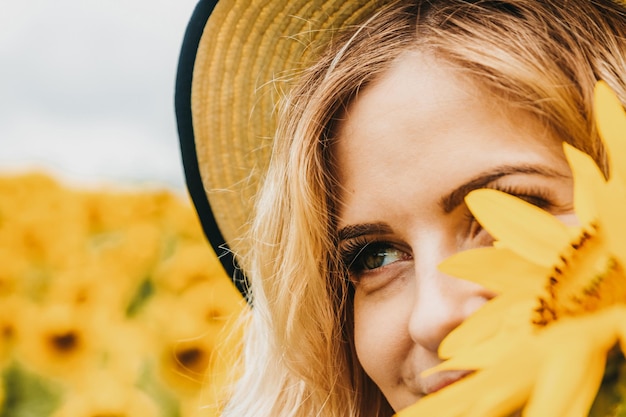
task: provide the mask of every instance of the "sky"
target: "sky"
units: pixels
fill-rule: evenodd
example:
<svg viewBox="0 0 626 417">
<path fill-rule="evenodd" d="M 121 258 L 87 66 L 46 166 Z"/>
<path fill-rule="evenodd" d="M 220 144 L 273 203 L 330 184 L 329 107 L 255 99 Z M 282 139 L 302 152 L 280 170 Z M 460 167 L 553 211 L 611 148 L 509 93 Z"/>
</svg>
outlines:
<svg viewBox="0 0 626 417">
<path fill-rule="evenodd" d="M 40 170 L 48 172 L 64 181 L 91 186 L 110 183 L 137 186 L 152 185 L 183 189 L 184 183 L 179 151 L 173 100 L 177 60 L 186 25 L 197 0 L 0 0 L 0 174 Z"/>
</svg>

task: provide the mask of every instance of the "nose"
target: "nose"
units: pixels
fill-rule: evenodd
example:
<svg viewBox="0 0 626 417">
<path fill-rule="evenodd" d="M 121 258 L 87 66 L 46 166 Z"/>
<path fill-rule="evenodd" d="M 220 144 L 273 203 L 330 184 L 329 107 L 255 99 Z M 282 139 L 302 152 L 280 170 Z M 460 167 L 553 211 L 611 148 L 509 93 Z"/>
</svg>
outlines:
<svg viewBox="0 0 626 417">
<path fill-rule="evenodd" d="M 417 281 L 415 300 L 409 321 L 409 333 L 414 342 L 433 352 L 437 352 L 442 341 L 448 334 L 488 300 L 494 297 L 493 293 L 478 284 L 449 276 L 438 271 L 436 266 L 444 257 L 431 257 L 431 263 L 416 262 L 416 277 Z"/>
</svg>

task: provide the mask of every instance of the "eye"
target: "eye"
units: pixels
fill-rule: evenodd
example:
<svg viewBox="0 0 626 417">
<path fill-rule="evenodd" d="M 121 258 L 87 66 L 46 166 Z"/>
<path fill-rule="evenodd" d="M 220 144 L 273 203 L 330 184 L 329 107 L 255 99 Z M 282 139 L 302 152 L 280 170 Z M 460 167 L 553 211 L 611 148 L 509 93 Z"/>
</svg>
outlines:
<svg viewBox="0 0 626 417">
<path fill-rule="evenodd" d="M 492 236 L 482 227 L 478 221 L 467 208 L 467 212 L 465 214 L 467 225 L 467 234 L 468 238 L 467 242 L 468 246 L 465 248 L 476 247 L 484 247 L 493 245 L 494 240 Z"/>
<path fill-rule="evenodd" d="M 403 259 L 403 252 L 393 247 L 382 244 L 372 244 L 374 245 L 369 245 L 363 249 L 359 255 L 355 258 L 350 269 L 363 271 L 377 269 L 397 261 Z"/>
<path fill-rule="evenodd" d="M 465 214 L 465 218 L 468 225 L 468 234 L 471 238 L 475 238 L 478 234 L 484 231 L 483 227 L 480 224 L 468 208 Z"/>
<path fill-rule="evenodd" d="M 341 250 L 343 262 L 351 275 L 358 275 L 376 270 L 392 264 L 398 261 L 409 259 L 412 257 L 403 250 L 388 242 L 379 242 L 365 241 L 361 239 L 356 239 L 343 242 Z"/>
</svg>

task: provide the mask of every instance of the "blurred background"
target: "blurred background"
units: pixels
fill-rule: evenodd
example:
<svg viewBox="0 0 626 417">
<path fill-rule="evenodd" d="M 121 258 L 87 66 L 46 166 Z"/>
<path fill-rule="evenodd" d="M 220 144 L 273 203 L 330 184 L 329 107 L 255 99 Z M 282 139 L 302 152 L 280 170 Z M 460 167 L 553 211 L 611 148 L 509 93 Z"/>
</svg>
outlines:
<svg viewBox="0 0 626 417">
<path fill-rule="evenodd" d="M 204 236 L 184 188 L 174 109 L 174 87 L 179 49 L 196 0 L 0 0 L 0 417 L 210 417 L 219 415 L 223 387 L 232 373 L 240 336 L 234 329 L 235 320 L 246 305 L 230 281 Z"/>
<path fill-rule="evenodd" d="M 175 188 L 183 188 L 183 175 L 179 158 L 173 105 L 174 83 L 178 53 L 186 25 L 197 0 L 0 0 L 0 168 L 1 172 L 24 170 L 34 167 L 44 168 L 72 181 L 91 184 L 107 181 L 142 183 L 160 183 Z"/>
</svg>

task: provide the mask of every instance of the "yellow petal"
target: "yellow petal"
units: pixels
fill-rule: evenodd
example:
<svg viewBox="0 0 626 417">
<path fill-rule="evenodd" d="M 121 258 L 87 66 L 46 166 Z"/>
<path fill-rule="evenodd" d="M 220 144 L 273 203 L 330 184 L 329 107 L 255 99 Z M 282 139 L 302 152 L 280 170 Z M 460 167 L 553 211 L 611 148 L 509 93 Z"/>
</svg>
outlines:
<svg viewBox="0 0 626 417">
<path fill-rule="evenodd" d="M 610 175 L 617 173 L 621 178 L 626 179 L 626 114 L 619 99 L 607 84 L 600 80 L 595 86 L 594 97 L 596 107 L 595 116 L 597 127 L 604 143 L 608 149 L 609 157 L 609 165 Z"/>
<path fill-rule="evenodd" d="M 497 293 L 517 291 L 535 291 L 545 283 L 545 277 L 549 274 L 549 269 L 532 263 L 506 248 L 497 248 L 489 247 L 469 250 L 457 253 L 444 260 L 439 266 L 439 270 L 449 275 L 477 283 Z"/>
<path fill-rule="evenodd" d="M 462 417 L 465 415 L 467 406 L 462 400 L 458 401 L 451 397 L 433 400 L 431 397 L 426 397 L 418 402 L 408 407 L 403 409 L 394 415 L 394 417 L 422 417 L 426 416 L 449 417 Z"/>
<path fill-rule="evenodd" d="M 446 359 L 459 354 L 466 349 L 491 340 L 499 332 L 507 332 L 507 334 L 524 333 L 522 329 L 530 325 L 530 320 L 529 316 L 534 306 L 534 299 L 515 293 L 498 296 L 484 305 L 467 319 L 463 323 L 448 334 L 439 347 L 439 356 Z"/>
<path fill-rule="evenodd" d="M 517 359 L 523 352 L 517 351 L 515 355 L 506 359 L 513 364 L 509 369 L 499 366 L 500 375 L 495 375 L 494 371 L 487 377 L 491 377 L 490 385 L 490 389 L 483 390 L 480 395 L 475 395 L 474 403 L 465 417 L 506 416 L 510 416 L 520 409 L 527 399 L 532 383 L 532 378 L 533 372 L 527 369 L 534 366 L 534 361 L 525 362 Z M 511 379 L 511 375 L 516 375 L 515 379 Z M 506 376 L 502 375 L 503 371 L 507 373 Z"/>
<path fill-rule="evenodd" d="M 624 355 L 626 355 L 626 306 L 622 305 L 613 307 L 613 314 L 616 327 L 616 332 L 618 336 L 619 340 L 620 347 Z"/>
<path fill-rule="evenodd" d="M 457 370 L 479 370 L 495 366 L 505 356 L 509 353 L 511 349 L 517 347 L 520 343 L 524 343 L 525 339 L 519 334 L 509 334 L 497 333 L 485 343 L 480 343 L 473 346 L 465 347 L 449 359 L 423 372 L 421 376 L 425 377 L 442 371 Z"/>
<path fill-rule="evenodd" d="M 509 415 L 521 408 L 531 389 L 536 373 L 539 356 L 533 351 L 528 351 L 526 346 L 520 344 L 496 365 L 485 370 L 479 371 L 437 392 L 425 397 L 395 415 L 399 417 L 469 417 L 500 416 Z M 510 377 L 515 374 L 515 378 Z"/>
<path fill-rule="evenodd" d="M 543 369 L 539 374 L 529 402 L 525 409 L 525 417 L 563 416 L 574 417 L 586 417 L 588 413 L 603 376 L 606 356 L 604 352 L 600 353 L 586 346 L 581 346 L 580 334 L 568 343 L 568 349 L 559 349 L 547 358 Z"/>
<path fill-rule="evenodd" d="M 601 384 L 605 368 L 605 355 L 599 355 L 584 359 L 589 361 L 589 369 L 580 382 L 580 385 L 566 410 L 564 410 L 563 417 L 587 417 Z"/>
<path fill-rule="evenodd" d="M 622 262 L 626 261 L 626 219 L 623 212 L 626 208 L 626 194 L 623 186 L 618 182 L 610 180 L 605 187 L 595 190 L 595 198 L 597 201 L 598 217 L 600 224 L 600 231 L 606 238 L 610 252 L 620 258 Z M 621 265 L 626 266 L 626 262 Z"/>
<path fill-rule="evenodd" d="M 475 382 L 476 376 L 472 375 L 451 385 L 438 392 L 422 398 L 421 400 L 395 414 L 395 417 L 422 417 L 426 416 L 449 417 L 459 417 L 464 416 L 467 410 L 467 405 L 471 400 L 472 396 L 471 392 L 481 384 Z"/>
<path fill-rule="evenodd" d="M 576 214 L 580 224 L 588 224 L 596 220 L 598 216 L 594 194 L 594 190 L 605 187 L 605 179 L 595 162 L 590 156 L 566 143 L 563 146 L 565 155 L 572 170 L 574 182 L 574 203 Z"/>
<path fill-rule="evenodd" d="M 483 227 L 497 240 L 501 241 L 514 252 L 536 264 L 550 268 L 558 258 L 560 249 L 569 245 L 570 235 L 566 226 L 550 214 L 533 205 L 513 196 L 496 190 L 481 189 L 473 191 L 467 195 L 466 201 L 470 209 Z"/>
<path fill-rule="evenodd" d="M 608 308 L 585 316 L 564 318 L 553 323 L 540 332 L 535 340 L 546 352 L 543 367 L 537 378 L 532 395 L 525 410 L 525 417 L 561 416 L 574 417 L 587 416 L 600 384 L 604 372 L 607 353 L 616 342 L 623 316 L 619 314 L 619 309 Z M 556 395 L 555 387 L 558 387 L 558 395 Z"/>
<path fill-rule="evenodd" d="M 572 351 L 566 350 L 560 350 L 550 357 L 541 373 L 537 377 L 537 381 L 529 402 L 524 411 L 524 417 L 562 416 L 567 417 L 586 417 L 600 385 L 604 371 L 605 356 L 582 351 L 577 348 Z"/>
</svg>

